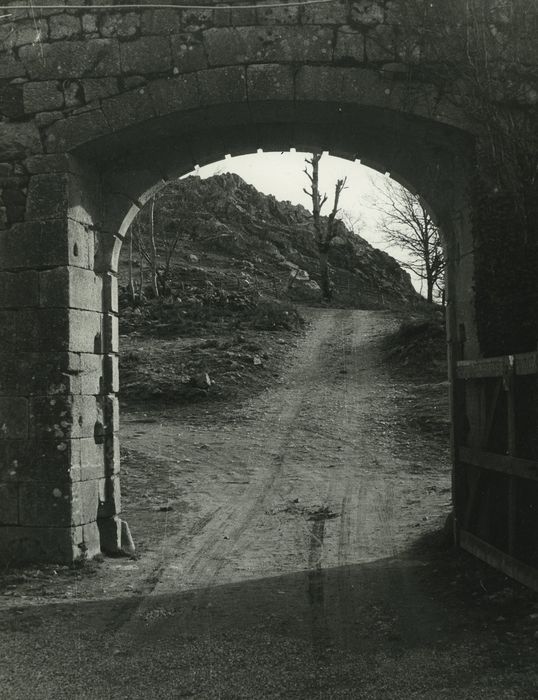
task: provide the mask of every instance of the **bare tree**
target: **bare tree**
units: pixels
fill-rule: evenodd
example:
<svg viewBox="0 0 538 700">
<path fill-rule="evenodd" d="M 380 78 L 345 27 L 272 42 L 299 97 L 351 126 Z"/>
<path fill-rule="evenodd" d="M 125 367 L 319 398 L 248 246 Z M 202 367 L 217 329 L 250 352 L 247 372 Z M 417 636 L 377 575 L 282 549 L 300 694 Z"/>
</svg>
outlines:
<svg viewBox="0 0 538 700">
<path fill-rule="evenodd" d="M 129 243 L 128 266 L 128 287 L 131 303 L 134 303 L 135 299 L 135 292 L 133 276 L 133 227 L 131 226 L 129 230 Z"/>
<path fill-rule="evenodd" d="M 366 227 L 364 218 L 360 212 L 355 212 L 348 210 L 342 210 L 340 217 L 341 220 L 349 231 L 355 235 L 360 235 L 360 233 Z"/>
<path fill-rule="evenodd" d="M 181 228 L 176 225 L 172 222 L 165 226 L 163 231 L 162 242 L 164 262 L 161 278 L 163 296 L 170 293 L 169 283 L 171 278 L 170 274 L 172 259 L 181 236 Z"/>
<path fill-rule="evenodd" d="M 155 197 L 153 197 L 150 202 L 149 211 L 149 224 L 150 248 L 151 285 L 155 298 L 160 297 L 158 281 L 158 258 L 155 231 Z"/>
<path fill-rule="evenodd" d="M 311 168 L 311 173 L 306 166 L 304 171 L 310 182 L 310 189 L 302 190 L 312 199 L 312 210 L 316 240 L 319 255 L 321 291 L 323 299 L 330 300 L 332 295 L 332 289 L 329 272 L 328 259 L 329 250 L 332 242 L 338 235 L 338 230 L 336 224 L 336 218 L 339 211 L 339 201 L 342 191 L 345 189 L 347 178 L 340 179 L 336 181 L 332 211 L 325 220 L 321 215 L 321 211 L 328 198 L 326 194 L 321 194 L 319 190 L 319 163 L 323 153 L 313 153 L 311 158 L 307 158 L 306 162 Z"/>
<path fill-rule="evenodd" d="M 426 296 L 429 303 L 433 302 L 435 291 L 442 296 L 445 262 L 440 231 L 419 198 L 400 185 L 387 179 L 383 185 L 373 184 L 378 193 L 376 205 L 382 215 L 380 227 L 390 244 L 398 247 L 407 254 L 408 260 L 401 260 L 400 264 L 413 272 L 426 283 Z"/>
</svg>

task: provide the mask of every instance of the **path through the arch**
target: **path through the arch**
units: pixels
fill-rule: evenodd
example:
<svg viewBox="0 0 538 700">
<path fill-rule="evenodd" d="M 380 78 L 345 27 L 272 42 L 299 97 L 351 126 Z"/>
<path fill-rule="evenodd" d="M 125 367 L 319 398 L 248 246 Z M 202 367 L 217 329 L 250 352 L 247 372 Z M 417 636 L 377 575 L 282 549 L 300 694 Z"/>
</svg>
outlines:
<svg viewBox="0 0 538 700">
<path fill-rule="evenodd" d="M 93 573 L 71 582 L 63 575 L 27 596 L 5 596 L 0 628 L 0 697 L 11 698 L 379 698 L 535 698 L 536 681 L 533 603 L 522 596 L 518 607 L 505 602 L 513 593 L 499 596 L 482 581 L 483 594 L 461 583 L 462 566 L 447 554 L 434 554 L 424 543 L 449 509 L 450 471 L 446 451 L 411 433 L 398 423 L 407 388 L 393 379 L 383 365 L 380 341 L 395 324 L 393 316 L 378 311 L 313 310 L 311 327 L 291 355 L 288 368 L 276 385 L 237 410 L 219 414 L 139 411 L 124 415 L 126 514 L 141 552 L 138 560 L 108 560 Z"/>
</svg>

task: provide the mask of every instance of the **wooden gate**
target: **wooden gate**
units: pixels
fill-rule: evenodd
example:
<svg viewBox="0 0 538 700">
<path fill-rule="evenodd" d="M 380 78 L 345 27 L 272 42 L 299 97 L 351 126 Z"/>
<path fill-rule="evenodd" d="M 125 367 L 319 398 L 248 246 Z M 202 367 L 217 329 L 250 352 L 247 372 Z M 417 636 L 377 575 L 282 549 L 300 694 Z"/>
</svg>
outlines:
<svg viewBox="0 0 538 700">
<path fill-rule="evenodd" d="M 538 591 L 538 399 L 537 385 L 538 352 L 484 359 L 459 361 L 455 368 L 453 405 L 453 452 L 454 466 L 453 481 L 456 533 L 460 546 L 508 575 Z"/>
</svg>

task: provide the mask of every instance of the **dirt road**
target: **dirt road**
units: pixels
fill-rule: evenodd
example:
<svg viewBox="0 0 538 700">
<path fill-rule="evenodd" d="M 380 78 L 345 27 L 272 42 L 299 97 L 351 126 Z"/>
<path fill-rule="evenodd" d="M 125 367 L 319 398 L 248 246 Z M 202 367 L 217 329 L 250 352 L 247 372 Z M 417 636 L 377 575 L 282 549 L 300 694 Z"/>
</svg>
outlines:
<svg viewBox="0 0 538 700">
<path fill-rule="evenodd" d="M 447 446 L 405 431 L 397 418 L 408 388 L 392 379 L 382 364 L 379 342 L 395 322 L 384 313 L 325 310 L 312 312 L 312 326 L 291 356 L 287 370 L 274 387 L 242 407 L 220 413 L 140 412 L 123 415 L 125 513 L 139 547 L 139 560 L 108 560 L 92 573 L 70 581 L 68 573 L 43 573 L 44 583 L 4 597 L 0 636 L 0 698 L 425 698 L 538 698 L 534 603 L 529 597 L 507 621 L 503 597 L 496 594 L 466 597 L 457 567 L 429 555 L 420 544 L 449 511 L 450 477 Z"/>
</svg>

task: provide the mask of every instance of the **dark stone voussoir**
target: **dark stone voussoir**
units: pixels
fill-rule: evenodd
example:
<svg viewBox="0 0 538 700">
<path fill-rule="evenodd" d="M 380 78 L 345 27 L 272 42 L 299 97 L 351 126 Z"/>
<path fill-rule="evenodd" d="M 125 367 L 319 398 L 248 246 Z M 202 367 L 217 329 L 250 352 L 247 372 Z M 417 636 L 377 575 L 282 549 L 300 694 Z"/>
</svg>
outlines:
<svg viewBox="0 0 538 700">
<path fill-rule="evenodd" d="M 123 74 L 148 74 L 164 72 L 168 71 L 172 69 L 172 59 L 170 43 L 168 37 L 151 36 L 145 36 L 130 42 L 121 42 L 121 65 Z"/>
<path fill-rule="evenodd" d="M 89 39 L 85 41 L 61 41 L 49 44 L 25 46 L 21 48 L 19 54 L 21 60 L 32 79 L 37 80 L 112 76 L 120 74 L 120 58 L 118 41 L 114 39 Z"/>
<path fill-rule="evenodd" d="M 48 152 L 64 152 L 69 151 L 85 143 L 110 132 L 110 127 L 101 109 L 96 109 L 54 122 L 47 132 L 46 147 Z"/>
<path fill-rule="evenodd" d="M 112 130 L 117 130 L 126 127 L 133 123 L 140 122 L 154 117 L 155 113 L 149 90 L 145 86 L 102 101 L 102 109 L 107 122 Z"/>
</svg>

